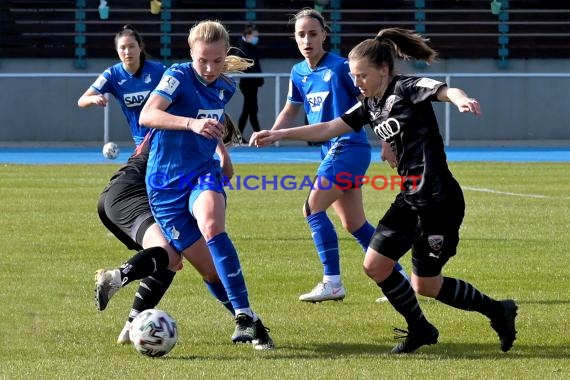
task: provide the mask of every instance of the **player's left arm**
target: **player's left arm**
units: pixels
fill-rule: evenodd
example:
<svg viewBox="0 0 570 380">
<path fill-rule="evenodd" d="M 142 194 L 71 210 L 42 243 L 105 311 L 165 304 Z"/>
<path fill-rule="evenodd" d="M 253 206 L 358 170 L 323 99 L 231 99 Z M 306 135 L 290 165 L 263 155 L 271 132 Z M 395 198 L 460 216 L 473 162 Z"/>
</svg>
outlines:
<svg viewBox="0 0 570 380">
<path fill-rule="evenodd" d="M 457 106 L 460 112 L 470 112 L 480 116 L 481 110 L 479 102 L 476 99 L 468 97 L 466 93 L 462 90 L 458 88 L 449 87 L 445 86 L 441 86 L 437 91 L 436 96 L 439 101 L 451 102 Z"/>
</svg>

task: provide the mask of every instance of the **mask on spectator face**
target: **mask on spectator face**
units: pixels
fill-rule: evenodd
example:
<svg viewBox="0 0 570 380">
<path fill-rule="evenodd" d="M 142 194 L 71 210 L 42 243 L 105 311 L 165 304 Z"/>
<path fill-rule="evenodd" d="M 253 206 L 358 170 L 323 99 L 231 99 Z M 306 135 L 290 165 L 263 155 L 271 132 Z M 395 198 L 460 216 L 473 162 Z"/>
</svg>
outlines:
<svg viewBox="0 0 570 380">
<path fill-rule="evenodd" d="M 259 41 L 259 37 L 257 36 L 255 36 L 251 38 L 250 43 L 253 45 L 257 45 Z"/>
</svg>

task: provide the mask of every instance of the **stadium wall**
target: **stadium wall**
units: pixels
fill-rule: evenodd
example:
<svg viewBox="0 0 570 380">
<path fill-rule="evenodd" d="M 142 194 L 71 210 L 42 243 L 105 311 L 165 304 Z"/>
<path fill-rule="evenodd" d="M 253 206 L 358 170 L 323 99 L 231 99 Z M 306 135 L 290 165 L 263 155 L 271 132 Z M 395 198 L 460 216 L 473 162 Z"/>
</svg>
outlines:
<svg viewBox="0 0 570 380">
<path fill-rule="evenodd" d="M 507 144 L 536 145 L 545 143 L 562 144 L 570 141 L 570 129 L 566 126 L 570 118 L 570 108 L 567 104 L 566 89 L 570 87 L 570 76 L 567 72 L 568 61 L 563 59 L 539 60 L 511 60 L 508 70 L 498 70 L 495 60 L 477 60 L 442 60 L 425 69 L 421 69 L 410 63 L 400 63 L 399 70 L 403 72 L 414 72 L 442 80 L 446 79 L 433 74 L 451 74 L 451 85 L 465 89 L 469 95 L 478 99 L 482 105 L 483 115 L 479 118 L 469 115 L 460 115 L 453 106 L 449 112 L 450 144 Z M 2 59 L 0 63 L 0 145 L 26 144 L 31 145 L 83 145 L 100 144 L 104 137 L 104 110 L 98 107 L 79 109 L 76 103 L 79 97 L 105 68 L 113 64 L 116 60 L 92 59 L 85 70 L 74 69 L 72 60 L 50 59 Z M 291 66 L 300 59 L 268 59 L 260 61 L 265 75 L 280 74 L 279 85 L 280 100 L 276 103 L 275 78 L 267 78 L 259 94 L 259 115 L 262 128 L 271 128 L 277 112 L 285 102 L 288 86 L 287 75 Z M 130 142 L 129 131 L 118 104 L 112 100 L 108 115 L 109 141 Z M 228 107 L 229 114 L 236 120 L 239 116 L 243 97 L 238 90 Z M 435 107 L 444 136 L 445 106 L 437 103 Z M 42 77 L 42 73 L 82 74 L 82 77 Z M 459 73 L 500 74 L 500 76 L 462 77 Z M 543 77 L 533 77 L 532 74 L 566 74 L 561 76 Z M 13 77 L 16 73 L 39 74 L 29 77 Z M 527 77 L 509 76 L 516 74 L 531 75 Z M 246 138 L 252 130 L 246 127 Z M 299 117 L 298 123 L 303 124 L 303 118 Z"/>
</svg>

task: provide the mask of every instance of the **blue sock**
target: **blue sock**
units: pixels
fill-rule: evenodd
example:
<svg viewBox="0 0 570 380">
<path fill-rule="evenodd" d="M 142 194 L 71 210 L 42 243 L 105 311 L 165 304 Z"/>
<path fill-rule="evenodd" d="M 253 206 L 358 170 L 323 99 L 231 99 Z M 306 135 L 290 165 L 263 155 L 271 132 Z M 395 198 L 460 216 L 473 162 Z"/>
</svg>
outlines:
<svg viewBox="0 0 570 380">
<path fill-rule="evenodd" d="M 249 308 L 248 294 L 237 252 L 234 246 L 226 232 L 222 232 L 206 242 L 210 251 L 217 271 L 223 285 L 227 293 L 228 298 L 231 304 L 234 309 L 244 309 Z"/>
<path fill-rule="evenodd" d="M 210 293 L 227 309 L 228 309 L 233 316 L 235 313 L 233 307 L 230 302 L 226 291 L 221 281 L 213 283 L 208 282 L 204 281 L 205 284 Z"/>
<path fill-rule="evenodd" d="M 324 268 L 324 275 L 340 275 L 340 265 L 338 239 L 336 232 L 332 223 L 328 217 L 325 211 L 321 211 L 314 214 L 309 215 L 306 219 L 310 227 L 314 243 L 321 262 Z"/>
<path fill-rule="evenodd" d="M 356 238 L 358 242 L 361 246 L 365 253 L 374 233 L 375 229 L 368 221 L 364 221 L 366 222 L 357 230 L 351 233 Z"/>
<path fill-rule="evenodd" d="M 396 262 L 395 266 L 394 264 L 394 269 L 399 272 L 403 270 L 403 268 L 399 262 Z"/>
</svg>

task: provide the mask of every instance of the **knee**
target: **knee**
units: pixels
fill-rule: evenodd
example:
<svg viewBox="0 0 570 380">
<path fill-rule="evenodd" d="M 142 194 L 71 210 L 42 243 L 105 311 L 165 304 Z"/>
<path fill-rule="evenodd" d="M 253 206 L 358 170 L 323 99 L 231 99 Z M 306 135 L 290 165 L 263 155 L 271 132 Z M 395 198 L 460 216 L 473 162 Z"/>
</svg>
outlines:
<svg viewBox="0 0 570 380">
<path fill-rule="evenodd" d="M 363 270 L 364 272 L 369 278 L 374 279 L 375 275 L 377 271 L 372 266 L 368 265 L 366 264 L 367 263 L 363 264 Z"/>
<path fill-rule="evenodd" d="M 412 281 L 412 286 L 416 294 L 427 297 L 431 298 L 435 298 L 440 290 L 432 283 L 428 281 L 423 281 L 420 277 L 413 276 Z"/>
<path fill-rule="evenodd" d="M 430 295 L 429 288 L 422 284 L 413 283 L 412 286 L 416 294 L 421 295 L 427 297 L 433 297 Z"/>
<path fill-rule="evenodd" d="M 223 226 L 218 223 L 214 220 L 208 220 L 200 226 L 200 229 L 203 236 L 206 241 L 207 241 L 211 239 L 221 233 L 225 231 L 224 230 Z"/>
<path fill-rule="evenodd" d="M 323 207 L 323 205 L 319 205 L 317 204 L 313 201 L 310 202 L 308 198 L 304 203 L 303 208 L 303 214 L 305 218 L 306 218 L 314 214 L 321 212 L 326 211 L 326 207 Z"/>
<path fill-rule="evenodd" d="M 389 275 L 391 271 L 379 265 L 365 262 L 363 266 L 364 273 L 376 283 L 379 283 L 385 280 Z"/>
</svg>

